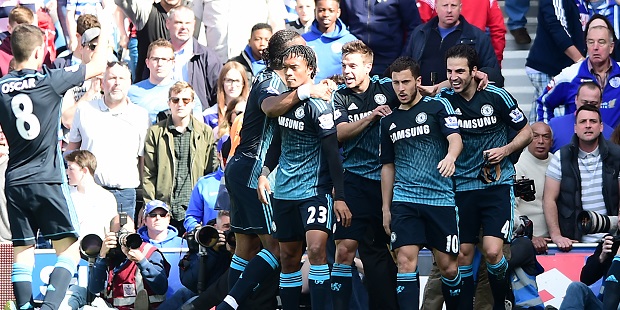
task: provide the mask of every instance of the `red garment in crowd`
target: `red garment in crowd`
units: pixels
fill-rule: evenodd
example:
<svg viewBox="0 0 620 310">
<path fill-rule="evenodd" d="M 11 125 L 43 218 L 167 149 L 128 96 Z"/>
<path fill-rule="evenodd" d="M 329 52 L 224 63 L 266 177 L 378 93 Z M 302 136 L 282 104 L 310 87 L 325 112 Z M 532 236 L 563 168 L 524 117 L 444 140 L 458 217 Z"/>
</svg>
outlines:
<svg viewBox="0 0 620 310">
<path fill-rule="evenodd" d="M 490 35 L 491 41 L 500 66 L 503 59 L 503 53 L 506 43 L 505 39 L 506 29 L 503 16 L 497 0 L 462 0 L 462 6 L 461 15 L 471 24 L 486 32 L 488 28 Z M 435 0 L 416 0 L 421 18 L 424 23 L 437 15 L 435 11 Z M 481 9 L 486 7 L 486 10 Z"/>
</svg>

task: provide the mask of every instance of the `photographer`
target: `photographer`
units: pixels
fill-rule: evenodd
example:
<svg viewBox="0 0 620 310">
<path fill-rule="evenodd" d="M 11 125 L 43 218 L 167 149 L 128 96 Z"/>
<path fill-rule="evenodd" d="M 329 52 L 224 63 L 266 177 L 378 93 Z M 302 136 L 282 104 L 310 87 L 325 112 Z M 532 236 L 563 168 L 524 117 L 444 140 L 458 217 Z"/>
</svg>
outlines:
<svg viewBox="0 0 620 310">
<path fill-rule="evenodd" d="M 103 241 L 99 255 L 96 260 L 92 273 L 89 274 L 88 291 L 95 294 L 105 290 L 103 294 L 106 301 L 119 310 L 140 309 L 155 309 L 164 300 L 168 284 L 167 278 L 170 266 L 156 247 L 139 239 L 139 245 L 128 243 L 135 243 L 128 234 L 135 233 L 134 222 L 124 214 L 118 214 L 110 223 L 110 230 Z"/>
<path fill-rule="evenodd" d="M 543 210 L 552 241 L 563 251 L 568 251 L 572 249 L 572 244 L 576 242 L 596 242 L 603 236 L 598 234 L 588 235 L 583 235 L 577 226 L 577 214 L 582 210 L 598 212 L 603 215 L 618 215 L 619 197 L 618 168 L 620 164 L 620 147 L 605 140 L 601 135 L 603 128 L 600 111 L 595 105 L 584 105 L 577 109 L 575 116 L 574 134 L 571 143 L 561 148 L 550 161 L 546 174 L 543 197 Z"/>
<path fill-rule="evenodd" d="M 186 287 L 180 289 L 169 299 L 160 305 L 160 310 L 174 309 L 178 309 L 187 301 L 199 293 L 198 285 L 200 273 L 200 255 L 204 257 L 202 274 L 203 278 L 203 286 L 202 290 L 208 293 L 209 298 L 213 300 L 212 306 L 219 304 L 226 294 L 228 290 L 227 281 L 228 268 L 230 264 L 234 245 L 228 244 L 226 240 L 225 232 L 230 231 L 230 212 L 219 210 L 216 218 L 206 224 L 207 225 L 213 224 L 219 233 L 219 239 L 214 247 L 203 247 L 199 248 L 198 242 L 195 237 L 196 229 L 187 232 L 185 238 L 188 239 L 188 244 L 190 251 L 179 263 L 181 283 Z"/>
<path fill-rule="evenodd" d="M 585 265 L 582 269 L 580 279 L 581 282 L 574 282 L 569 285 L 560 309 L 590 309 L 594 310 L 603 309 L 617 309 L 620 299 L 620 283 L 616 280 L 620 278 L 620 240 L 618 236 L 607 235 L 599 244 L 592 255 L 588 257 Z M 596 296 L 588 286 L 596 282 L 604 276 L 605 277 L 601 287 L 599 296 Z"/>
<path fill-rule="evenodd" d="M 545 180 L 545 173 L 552 157 L 549 152 L 553 138 L 553 134 L 549 126 L 542 122 L 538 122 L 531 125 L 533 133 L 533 140 L 523 151 L 518 161 L 515 165 L 516 175 L 518 182 L 522 177 L 533 180 L 536 193 L 531 197 L 519 197 L 518 191 L 515 187 L 515 193 L 518 212 L 532 220 L 534 229 L 533 236 L 531 240 L 538 254 L 547 252 L 547 242 L 550 242 L 548 230 L 543 211 L 543 192 Z"/>
</svg>

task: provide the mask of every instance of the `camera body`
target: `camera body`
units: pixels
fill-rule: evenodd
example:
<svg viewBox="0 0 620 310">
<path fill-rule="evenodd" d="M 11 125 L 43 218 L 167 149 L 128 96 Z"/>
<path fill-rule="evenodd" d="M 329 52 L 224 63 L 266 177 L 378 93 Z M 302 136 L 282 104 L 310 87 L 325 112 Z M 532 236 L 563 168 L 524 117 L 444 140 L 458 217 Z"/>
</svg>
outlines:
<svg viewBox="0 0 620 310">
<path fill-rule="evenodd" d="M 203 226 L 196 226 L 193 230 L 186 233 L 184 237 L 188 242 L 188 248 L 192 251 L 197 252 L 200 246 L 211 248 L 216 246 L 219 240 L 219 232 L 214 226 L 208 225 Z M 226 243 L 232 247 L 236 247 L 236 241 L 234 233 L 230 230 L 228 230 L 223 232 L 226 242 Z"/>
<path fill-rule="evenodd" d="M 533 180 L 522 176 L 521 179 L 515 180 L 513 187 L 515 196 L 520 198 L 527 202 L 536 200 L 535 196 L 536 192 L 535 184 Z"/>
</svg>

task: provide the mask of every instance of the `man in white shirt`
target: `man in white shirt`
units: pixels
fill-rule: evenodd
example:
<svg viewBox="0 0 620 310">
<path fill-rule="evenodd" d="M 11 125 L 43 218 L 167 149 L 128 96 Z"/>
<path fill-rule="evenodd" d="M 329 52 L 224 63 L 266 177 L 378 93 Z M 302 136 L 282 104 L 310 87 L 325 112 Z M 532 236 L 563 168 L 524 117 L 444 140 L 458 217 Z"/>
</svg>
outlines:
<svg viewBox="0 0 620 310">
<path fill-rule="evenodd" d="M 69 136 L 69 142 L 68 151 L 79 149 L 91 151 L 96 157 L 98 162 L 98 167 L 95 171 L 95 179 L 97 183 L 114 194 L 119 212 L 126 212 L 130 218 L 134 218 L 136 199 L 136 188 L 140 186 L 141 175 L 143 163 L 142 159 L 146 132 L 150 124 L 147 111 L 131 102 L 127 97 L 127 92 L 131 84 L 131 75 L 127 64 L 123 62 L 111 62 L 106 69 L 102 82 L 103 98 L 95 99 L 77 108 Z"/>
<path fill-rule="evenodd" d="M 543 192 L 545 181 L 545 174 L 551 158 L 553 156 L 549 151 L 551 147 L 553 139 L 553 133 L 548 125 L 542 122 L 538 122 L 531 125 L 533 133 L 533 140 L 523 151 L 518 161 L 515 165 L 516 175 L 517 180 L 524 178 L 533 180 L 536 192 L 534 201 L 526 201 L 520 197 L 516 197 L 518 214 L 527 216 L 533 223 L 534 232 L 532 241 L 538 253 L 544 253 L 547 249 L 547 242 L 551 241 L 548 231 L 543 211 Z"/>
</svg>

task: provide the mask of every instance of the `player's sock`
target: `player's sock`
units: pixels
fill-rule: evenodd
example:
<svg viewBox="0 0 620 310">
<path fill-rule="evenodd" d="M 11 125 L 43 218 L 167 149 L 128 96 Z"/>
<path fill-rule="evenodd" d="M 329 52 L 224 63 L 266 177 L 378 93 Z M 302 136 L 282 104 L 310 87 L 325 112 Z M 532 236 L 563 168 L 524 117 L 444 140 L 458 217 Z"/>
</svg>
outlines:
<svg viewBox="0 0 620 310">
<path fill-rule="evenodd" d="M 399 305 L 400 310 L 419 309 L 419 299 L 420 289 L 418 279 L 418 272 L 414 272 L 410 273 L 397 273 L 397 297 Z"/>
<path fill-rule="evenodd" d="M 459 308 L 464 310 L 473 309 L 473 300 L 475 292 L 475 284 L 474 282 L 472 265 L 468 265 L 464 266 L 459 266 L 459 272 L 461 276 L 461 290 L 459 304 Z"/>
<path fill-rule="evenodd" d="M 18 309 L 33 309 L 33 306 L 31 302 L 32 296 L 32 278 L 33 266 L 31 265 L 20 263 L 13 263 L 12 270 L 11 280 L 13 285 L 14 296 L 16 300 L 16 304 Z"/>
<path fill-rule="evenodd" d="M 233 288 L 237 281 L 240 277 L 245 269 L 248 263 L 248 261 L 240 257 L 235 254 L 232 258 L 229 270 L 228 277 L 228 287 L 229 291 Z"/>
<path fill-rule="evenodd" d="M 351 298 L 352 290 L 352 265 L 340 264 L 335 263 L 332 267 L 331 276 L 331 283 L 332 299 L 333 309 L 336 310 L 342 309 L 347 310 L 349 309 L 349 302 Z"/>
<path fill-rule="evenodd" d="M 311 265 L 310 267 L 308 279 L 309 286 L 311 298 L 311 304 L 316 305 L 326 305 L 330 301 L 327 297 L 331 294 L 330 277 L 330 272 L 329 267 L 326 263 L 322 265 Z"/>
<path fill-rule="evenodd" d="M 616 308 L 620 300 L 620 294 L 616 293 L 620 291 L 620 283 L 618 282 L 620 278 L 620 256 L 616 255 L 614 258 L 606 276 L 603 283 L 604 287 L 603 304 L 603 309 L 612 309 Z"/>
<path fill-rule="evenodd" d="M 506 274 L 508 266 L 507 260 L 503 257 L 498 263 L 494 264 L 486 263 L 487 267 L 489 282 L 494 300 L 494 305 L 493 309 L 505 309 L 505 301 L 509 288 L 509 283 Z"/>
<path fill-rule="evenodd" d="M 452 279 L 445 278 L 444 276 L 441 277 L 442 285 L 442 294 L 444 298 L 447 310 L 457 309 L 459 305 L 460 296 L 461 292 L 461 275 L 457 270 L 457 275 Z"/>
<path fill-rule="evenodd" d="M 262 249 L 247 265 L 239 279 L 229 293 L 227 297 L 229 299 L 230 303 L 225 300 L 218 305 L 217 309 L 227 309 L 225 304 L 227 304 L 235 309 L 238 307 L 231 304 L 234 303 L 243 303 L 247 298 L 258 286 L 260 281 L 266 278 L 268 275 L 279 267 L 279 263 L 276 257 L 271 252 L 266 249 Z M 235 301 L 232 302 L 231 297 Z"/>
<path fill-rule="evenodd" d="M 300 298 L 302 286 L 302 276 L 301 271 L 297 271 L 292 273 L 280 273 L 280 296 L 283 310 L 294 309 L 298 309 L 299 307 Z"/>
<path fill-rule="evenodd" d="M 49 309 L 53 310 L 57 309 L 64 298 L 68 287 L 77 267 L 75 262 L 71 259 L 65 256 L 59 256 L 50 277 L 49 282 L 43 303 L 40 309 L 45 310 Z"/>
</svg>

